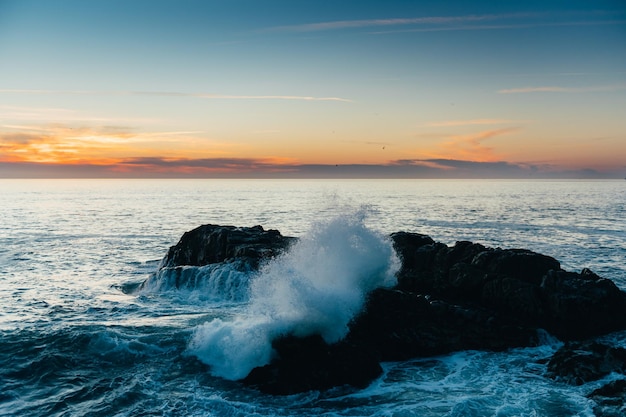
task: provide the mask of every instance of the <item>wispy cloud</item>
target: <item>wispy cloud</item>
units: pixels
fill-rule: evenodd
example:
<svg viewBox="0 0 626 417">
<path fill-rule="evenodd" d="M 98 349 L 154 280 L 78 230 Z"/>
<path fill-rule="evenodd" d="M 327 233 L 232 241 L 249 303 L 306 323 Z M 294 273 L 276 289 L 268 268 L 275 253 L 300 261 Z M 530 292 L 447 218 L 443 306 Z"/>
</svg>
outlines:
<svg viewBox="0 0 626 417">
<path fill-rule="evenodd" d="M 134 158 L 124 159 L 119 162 L 120 165 L 131 166 L 139 166 L 144 168 L 175 169 L 192 168 L 214 170 L 237 171 L 247 171 L 275 169 L 279 169 L 283 164 L 281 160 L 269 158 L 175 158 L 153 157 Z"/>
<path fill-rule="evenodd" d="M 626 84 L 617 84 L 613 85 L 596 86 L 578 87 L 547 86 L 540 86 L 516 88 L 504 89 L 498 90 L 498 94 L 515 94 L 538 93 L 580 93 L 603 92 L 614 92 L 626 90 Z"/>
<path fill-rule="evenodd" d="M 431 122 L 424 125 L 424 126 L 429 127 L 446 127 L 461 126 L 484 125 L 492 125 L 509 124 L 513 123 L 517 124 L 521 123 L 525 123 L 525 121 L 502 119 L 473 119 L 469 120 L 454 120 L 435 122 Z"/>
<path fill-rule="evenodd" d="M 372 32 L 378 34 L 404 32 L 467 30 L 485 30 L 525 28 L 543 26 L 613 25 L 626 23 L 621 15 L 601 10 L 590 12 L 573 12 L 559 13 L 543 12 L 529 12 L 451 16 L 432 16 L 401 18 L 391 18 L 348 20 L 341 20 L 288 25 L 266 28 L 261 32 L 315 32 L 367 28 L 395 28 L 404 26 L 408 28 Z M 602 19 L 603 16 L 611 16 L 607 19 Z"/>
<path fill-rule="evenodd" d="M 207 94 L 192 95 L 195 97 L 211 99 L 221 99 L 244 100 L 286 100 L 309 101 L 329 101 L 348 102 L 352 102 L 352 100 L 339 97 L 325 97 L 303 96 L 277 95 L 229 95 Z"/>
<path fill-rule="evenodd" d="M 447 137 L 439 146 L 441 150 L 441 157 L 464 159 L 478 161 L 493 161 L 497 160 L 501 157 L 495 153 L 494 148 L 483 143 L 486 140 L 510 134 L 519 131 L 519 127 L 508 127 L 506 128 L 485 130 L 468 134 L 460 135 L 452 135 Z"/>
<path fill-rule="evenodd" d="M 429 27 L 422 27 L 399 30 L 392 30 L 371 32 L 373 34 L 386 34 L 399 33 L 422 32 L 455 31 L 493 30 L 514 29 L 522 29 L 544 27 L 573 26 L 592 26 L 615 25 L 621 25 L 626 24 L 626 19 L 615 20 L 572 21 L 560 22 L 541 22 L 509 23 L 479 24 L 469 24 L 445 25 Z"/>
<path fill-rule="evenodd" d="M 347 102 L 353 102 L 349 99 L 340 97 L 325 97 L 309 96 L 287 95 L 235 95 L 223 94 L 201 93 L 169 92 L 129 91 L 105 91 L 83 90 L 52 90 L 18 89 L 0 89 L 0 94 L 17 94 L 40 95 L 89 95 L 112 96 L 148 96 L 171 97 L 187 97 L 207 99 L 240 100 L 285 100 L 308 101 L 324 101 Z"/>
<path fill-rule="evenodd" d="M 480 171 L 491 170 L 502 173 L 507 172 L 524 170 L 537 167 L 525 164 L 514 163 L 503 161 L 482 161 L 440 158 L 434 158 L 432 159 L 407 159 L 392 161 L 391 164 L 403 166 L 422 166 L 444 171 L 470 171 L 474 170 L 478 172 Z"/>
<path fill-rule="evenodd" d="M 407 18 L 368 19 L 356 20 L 343 20 L 292 25 L 274 27 L 265 29 L 265 31 L 308 32 L 335 30 L 357 28 L 364 28 L 394 26 L 419 25 L 446 25 L 473 22 L 480 22 L 512 18 L 519 18 L 537 16 L 537 13 L 518 13 L 514 14 L 494 14 L 474 15 L 452 16 L 434 16 Z"/>
<path fill-rule="evenodd" d="M 2 125 L 4 131 L 0 131 L 0 157 L 6 160 L 19 161 L 64 163 L 76 163 L 82 161 L 113 158 L 117 155 L 123 154 L 140 155 L 151 149 L 169 149 L 172 155 L 185 151 L 181 145 L 186 139 L 201 137 L 203 132 L 197 131 L 177 131 L 137 132 L 132 127 L 114 126 L 80 127 L 71 127 L 59 124 L 37 126 L 17 125 Z"/>
<path fill-rule="evenodd" d="M 121 123 L 153 123 L 157 120 L 148 118 L 139 118 L 117 117 L 116 118 L 96 116 L 90 115 L 78 110 L 61 108 L 52 108 L 34 107 L 16 106 L 0 105 L 0 120 L 10 121 L 19 123 L 31 121 L 41 123 L 64 123 L 81 122 L 102 124 Z M 21 126 L 31 130 L 36 129 L 36 126 Z M 19 125 L 14 123 L 10 126 L 5 124 L 5 127 L 15 127 Z"/>
</svg>

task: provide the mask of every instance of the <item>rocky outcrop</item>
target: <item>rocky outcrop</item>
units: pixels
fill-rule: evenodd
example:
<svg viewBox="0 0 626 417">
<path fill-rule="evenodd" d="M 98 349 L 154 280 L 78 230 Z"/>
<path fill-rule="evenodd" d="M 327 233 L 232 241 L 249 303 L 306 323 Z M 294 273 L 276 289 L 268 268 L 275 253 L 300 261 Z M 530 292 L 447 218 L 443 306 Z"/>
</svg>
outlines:
<svg viewBox="0 0 626 417">
<path fill-rule="evenodd" d="M 381 361 L 389 361 L 404 360 L 416 357 L 432 356 L 467 349 L 479 349 L 499 351 L 515 346 L 528 346 L 537 342 L 536 329 L 522 326 L 510 321 L 502 320 L 491 311 L 476 307 L 463 306 L 432 297 L 400 290 L 378 289 L 371 293 L 365 310 L 352 321 L 346 341 L 365 348 Z"/>
<path fill-rule="evenodd" d="M 626 349 L 618 347 L 613 347 L 600 343 L 592 341 L 585 341 L 583 342 L 573 342 L 567 343 L 554 354 L 547 365 L 548 375 L 554 379 L 574 385 L 581 385 L 588 382 L 597 380 L 613 372 L 622 373 L 626 372 Z"/>
<path fill-rule="evenodd" d="M 534 329 L 503 322 L 488 311 L 475 308 L 467 308 L 420 295 L 398 290 L 377 289 L 370 294 L 366 310 L 355 318 L 351 324 L 348 336 L 338 343 L 328 345 L 319 335 L 301 338 L 288 336 L 275 340 L 273 346 L 277 356 L 270 364 L 253 370 L 243 382 L 269 394 L 290 394 L 311 390 L 322 390 L 344 385 L 363 388 L 382 373 L 379 362 L 402 360 L 417 357 L 432 356 L 465 349 L 502 350 L 515 346 L 526 346 L 537 343 L 537 335 Z"/>
<path fill-rule="evenodd" d="M 265 230 L 259 225 L 252 227 L 221 226 L 208 224 L 199 227 L 183 234 L 180 240 L 176 245 L 171 247 L 161 263 L 160 267 L 193 266 L 202 266 L 219 262 L 242 261 L 248 264 L 253 268 L 257 268 L 261 260 L 273 257 L 283 251 L 293 242 L 294 238 L 282 236 L 278 230 Z"/>
<path fill-rule="evenodd" d="M 471 242 L 458 242 L 452 247 L 437 243 L 426 236 L 401 232 L 392 235 L 396 250 L 403 261 L 398 277 L 398 289 L 414 293 L 425 294 L 465 306 L 485 308 L 502 319 L 513 321 L 527 327 L 541 328 L 563 340 L 578 340 L 626 328 L 626 294 L 618 289 L 612 281 L 604 279 L 587 269 L 579 273 L 568 272 L 561 269 L 558 261 L 553 258 L 524 249 L 495 249 Z"/>
<path fill-rule="evenodd" d="M 268 365 L 254 369 L 243 382 L 271 394 L 288 394 L 310 390 L 322 390 L 341 385 L 365 386 L 381 373 L 379 362 L 442 354 L 465 349 L 505 350 L 512 347 L 531 346 L 537 344 L 537 331 L 542 328 L 563 341 L 581 340 L 626 328 L 626 295 L 612 282 L 584 269 L 581 273 L 565 272 L 554 258 L 523 249 L 488 248 L 480 244 L 463 241 L 450 247 L 421 234 L 398 232 L 390 236 L 402 263 L 395 288 L 374 290 L 369 296 L 364 309 L 350 324 L 350 331 L 344 340 L 330 346 L 318 335 L 301 338 L 286 334 L 273 341 L 275 359 Z M 179 243 L 171 248 L 161 263 L 162 268 L 190 265 L 199 266 L 220 262 L 242 262 L 252 269 L 257 268 L 262 260 L 271 258 L 285 250 L 294 240 L 274 230 L 265 231 L 261 226 L 247 228 L 205 225 L 184 234 Z M 575 348 L 568 354 L 557 353 L 548 367 L 553 377 L 585 381 L 610 369 L 625 372 L 626 353 L 619 350 L 598 351 L 592 346 L 593 356 L 575 354 L 580 348 Z"/>
</svg>

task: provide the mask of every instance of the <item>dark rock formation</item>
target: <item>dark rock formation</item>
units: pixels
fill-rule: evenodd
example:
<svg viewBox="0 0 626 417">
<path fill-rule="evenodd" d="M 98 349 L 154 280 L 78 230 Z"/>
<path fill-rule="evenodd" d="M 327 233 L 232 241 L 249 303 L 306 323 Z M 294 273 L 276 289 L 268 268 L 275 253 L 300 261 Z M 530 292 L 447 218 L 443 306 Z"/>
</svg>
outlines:
<svg viewBox="0 0 626 417">
<path fill-rule="evenodd" d="M 613 347 L 593 341 L 571 342 L 566 344 L 555 353 L 548 363 L 548 376 L 559 381 L 574 385 L 581 385 L 585 383 L 598 380 L 612 373 L 621 374 L 626 373 L 626 349 L 618 347 Z M 593 391 L 587 396 L 596 403 L 594 407 L 594 415 L 601 417 L 614 417 L 626 415 L 626 380 L 621 379 L 612 381 Z"/>
<path fill-rule="evenodd" d="M 494 249 L 470 242 L 458 242 L 452 248 L 436 242 L 426 236 L 402 232 L 391 235 L 396 249 L 403 262 L 398 277 L 398 289 L 416 293 L 425 294 L 465 306 L 477 306 L 490 310 L 494 315 L 519 323 L 524 326 L 544 329 L 563 340 L 578 340 L 626 328 L 626 294 L 618 289 L 612 281 L 600 277 L 585 268 L 580 274 L 561 270 L 559 262 L 550 257 L 522 249 Z"/>
<path fill-rule="evenodd" d="M 458 242 L 450 248 L 422 234 L 401 232 L 390 235 L 402 263 L 396 288 L 375 290 L 369 296 L 365 308 L 350 324 L 350 333 L 341 342 L 328 346 L 319 335 L 302 338 L 286 335 L 272 342 L 277 357 L 268 365 L 253 370 L 243 381 L 267 393 L 282 394 L 325 389 L 340 385 L 365 386 L 381 373 L 379 362 L 442 354 L 465 349 L 504 350 L 513 347 L 529 346 L 537 343 L 537 329 L 544 329 L 564 341 L 580 340 L 626 328 L 626 294 L 617 288 L 614 283 L 587 270 L 577 273 L 562 270 L 558 261 L 550 257 L 522 249 L 495 249 L 471 242 Z M 179 243 L 171 248 L 161 264 L 162 268 L 190 265 L 199 266 L 219 262 L 242 262 L 253 270 L 263 260 L 275 256 L 286 249 L 293 240 L 274 230 L 265 231 L 260 225 L 251 228 L 205 225 L 184 234 Z M 595 345 L 567 344 L 548 364 L 550 376 L 578 383 L 601 377 L 608 372 L 626 370 L 626 351 Z"/>
<path fill-rule="evenodd" d="M 598 417 L 623 417 L 626 413 L 626 380 L 620 379 L 609 383 L 593 391 L 588 397 L 593 400 L 596 404 L 594 408 L 594 415 Z"/>
<path fill-rule="evenodd" d="M 265 393 L 287 395 L 312 390 L 324 390 L 343 385 L 348 385 L 359 388 L 364 388 L 373 380 L 382 374 L 382 369 L 377 359 L 360 346 L 344 342 L 329 345 L 319 336 L 316 335 L 302 338 L 287 336 L 275 340 L 272 345 L 279 358 L 268 365 L 256 368 L 245 378 L 243 382 L 256 387 Z"/>
<path fill-rule="evenodd" d="M 437 355 L 459 350 L 480 349 L 500 351 L 515 346 L 526 346 L 537 343 L 536 329 L 518 325 L 510 321 L 502 320 L 491 311 L 475 307 L 462 306 L 431 297 L 399 290 L 379 289 L 371 293 L 365 310 L 353 320 L 346 340 L 369 350 L 381 361 L 405 360 L 410 358 Z"/>
<path fill-rule="evenodd" d="M 233 261 L 243 261 L 249 264 L 253 269 L 258 267 L 260 261 L 275 256 L 287 248 L 294 238 L 282 236 L 278 230 L 264 230 L 262 226 L 246 227 L 208 225 L 201 226 L 191 231 L 184 233 L 177 245 L 171 247 L 161 263 L 160 267 L 172 267 L 185 265 L 194 266 L 201 266 L 214 263 Z"/>
<path fill-rule="evenodd" d="M 555 353 L 549 362 L 547 367 L 549 376 L 555 379 L 574 385 L 581 385 L 588 382 L 597 380 L 613 372 L 624 373 L 626 370 L 626 349 L 615 347 L 611 347 L 597 342 L 589 341 L 583 342 L 571 342 L 566 344 Z"/>
</svg>

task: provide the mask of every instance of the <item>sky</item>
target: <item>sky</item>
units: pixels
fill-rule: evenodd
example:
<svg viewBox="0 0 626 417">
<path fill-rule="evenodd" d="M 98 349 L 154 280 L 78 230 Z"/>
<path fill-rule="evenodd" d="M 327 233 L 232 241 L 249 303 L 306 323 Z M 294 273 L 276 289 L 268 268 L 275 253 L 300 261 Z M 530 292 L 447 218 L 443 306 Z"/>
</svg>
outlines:
<svg viewBox="0 0 626 417">
<path fill-rule="evenodd" d="M 0 0 L 0 178 L 82 177 L 385 178 L 624 178 L 626 174 L 626 4 L 623 0 L 567 1 L 413 1 L 179 0 L 175 1 L 63 0 Z"/>
</svg>

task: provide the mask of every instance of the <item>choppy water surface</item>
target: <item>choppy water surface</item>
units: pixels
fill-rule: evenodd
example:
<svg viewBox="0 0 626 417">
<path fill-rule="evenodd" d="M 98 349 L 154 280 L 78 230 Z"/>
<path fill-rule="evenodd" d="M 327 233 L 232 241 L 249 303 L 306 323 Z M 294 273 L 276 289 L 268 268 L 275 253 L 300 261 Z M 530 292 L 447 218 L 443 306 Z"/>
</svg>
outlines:
<svg viewBox="0 0 626 417">
<path fill-rule="evenodd" d="M 545 379 L 543 362 L 560 344 L 547 336 L 544 346 L 501 353 L 467 352 L 400 363 L 385 363 L 385 375 L 363 391 L 339 389 L 325 393 L 314 392 L 288 397 L 266 396 L 214 375 L 195 349 L 212 323 L 231 324 L 250 313 L 249 287 L 255 276 L 216 276 L 215 280 L 178 289 L 159 284 L 134 295 L 121 291 L 147 279 L 156 270 L 159 260 L 184 232 L 206 223 L 272 227 L 289 236 L 312 237 L 310 251 L 345 253 L 345 262 L 330 267 L 358 271 L 365 264 L 358 253 L 344 252 L 339 239 L 319 233 L 320 226 L 344 217 L 345 226 L 356 213 L 366 213 L 362 229 L 346 229 L 360 238 L 403 230 L 428 234 L 436 240 L 452 245 L 456 240 L 470 240 L 491 246 L 528 248 L 558 258 L 566 270 L 588 268 L 626 288 L 626 181 L 330 181 L 152 180 L 0 180 L 0 415 L 17 416 L 268 416 L 279 415 L 478 416 L 593 415 L 591 402 L 584 396 L 603 382 L 572 387 Z M 297 256 L 285 267 L 275 266 L 273 274 L 299 270 Z M 626 335 L 610 335 L 611 342 L 626 346 Z"/>
</svg>

